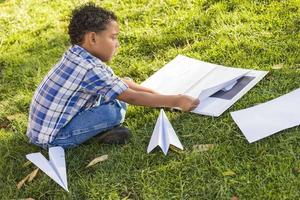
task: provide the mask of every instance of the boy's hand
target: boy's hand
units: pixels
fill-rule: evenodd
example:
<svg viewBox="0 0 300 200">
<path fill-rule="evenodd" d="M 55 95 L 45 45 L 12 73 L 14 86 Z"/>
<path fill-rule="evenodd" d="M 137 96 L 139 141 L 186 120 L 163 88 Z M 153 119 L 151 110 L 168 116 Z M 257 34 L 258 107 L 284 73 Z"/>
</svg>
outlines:
<svg viewBox="0 0 300 200">
<path fill-rule="evenodd" d="M 199 100 L 189 96 L 185 95 L 166 95 L 158 94 L 155 92 L 135 90 L 128 88 L 128 89 L 122 92 L 117 98 L 119 100 L 126 102 L 130 104 L 137 105 L 154 107 L 158 107 L 179 108 L 183 111 L 190 111 L 196 108 L 198 105 L 200 101 Z"/>
<path fill-rule="evenodd" d="M 200 102 L 199 99 L 196 99 L 190 96 L 184 95 L 178 95 L 178 107 L 180 107 L 182 111 L 190 111 L 196 108 Z"/>
</svg>

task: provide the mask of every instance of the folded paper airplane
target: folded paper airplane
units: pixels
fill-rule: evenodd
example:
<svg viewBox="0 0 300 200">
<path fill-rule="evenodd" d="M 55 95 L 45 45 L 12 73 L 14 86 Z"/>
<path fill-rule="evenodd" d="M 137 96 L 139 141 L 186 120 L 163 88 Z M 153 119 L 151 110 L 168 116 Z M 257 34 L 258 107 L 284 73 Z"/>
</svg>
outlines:
<svg viewBox="0 0 300 200">
<path fill-rule="evenodd" d="M 50 148 L 49 149 L 49 161 L 40 153 L 33 153 L 26 155 L 26 158 L 48 175 L 51 178 L 68 192 L 67 179 L 64 148 L 60 147 L 52 147 Z"/>
<path fill-rule="evenodd" d="M 181 55 L 179 55 L 172 60 L 142 83 L 141 85 L 152 89 L 163 94 L 169 95 L 182 94 L 191 96 L 200 100 L 199 106 L 191 112 L 204 115 L 215 116 L 219 116 L 258 83 L 267 73 L 266 71 L 262 71 L 229 67 L 208 63 Z"/>
<path fill-rule="evenodd" d="M 160 146 L 164 154 L 166 155 L 168 151 L 170 145 L 172 145 L 182 150 L 183 150 L 183 147 L 176 134 L 163 109 L 160 109 L 160 114 L 158 118 L 148 146 L 147 151 L 149 154 L 155 147 Z"/>
</svg>

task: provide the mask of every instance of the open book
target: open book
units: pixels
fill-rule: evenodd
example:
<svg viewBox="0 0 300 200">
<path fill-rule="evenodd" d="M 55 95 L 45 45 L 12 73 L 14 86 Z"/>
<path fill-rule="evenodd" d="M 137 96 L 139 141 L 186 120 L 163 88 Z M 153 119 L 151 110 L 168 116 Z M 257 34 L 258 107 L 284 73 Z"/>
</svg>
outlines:
<svg viewBox="0 0 300 200">
<path fill-rule="evenodd" d="M 226 67 L 201 61 L 181 55 L 179 55 L 164 66 L 141 84 L 141 85 L 152 89 L 163 94 L 169 95 L 182 94 L 188 95 L 200 99 L 200 105 L 194 110 L 192 112 L 205 115 L 214 116 L 219 116 L 254 86 L 269 72 L 255 70 Z"/>
</svg>

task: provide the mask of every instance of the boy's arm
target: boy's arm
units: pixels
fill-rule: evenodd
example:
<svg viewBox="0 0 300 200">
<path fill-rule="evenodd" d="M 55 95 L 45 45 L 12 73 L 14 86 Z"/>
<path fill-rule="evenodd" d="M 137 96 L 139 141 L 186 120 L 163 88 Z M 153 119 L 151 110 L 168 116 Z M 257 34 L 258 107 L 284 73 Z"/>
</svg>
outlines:
<svg viewBox="0 0 300 200">
<path fill-rule="evenodd" d="M 142 91 L 139 91 L 128 88 L 128 89 L 120 94 L 117 98 L 119 100 L 126 102 L 130 104 L 137 105 L 155 107 L 167 107 L 171 108 L 174 107 L 178 107 L 182 109 L 184 111 L 190 111 L 196 108 L 199 103 L 199 100 L 189 96 L 185 95 L 164 95 Z"/>
<path fill-rule="evenodd" d="M 126 83 L 129 87 L 131 89 L 137 91 L 143 91 L 148 93 L 159 94 L 159 93 L 149 88 L 147 88 L 138 84 L 131 80 L 125 78 L 121 78 L 122 81 Z"/>
</svg>

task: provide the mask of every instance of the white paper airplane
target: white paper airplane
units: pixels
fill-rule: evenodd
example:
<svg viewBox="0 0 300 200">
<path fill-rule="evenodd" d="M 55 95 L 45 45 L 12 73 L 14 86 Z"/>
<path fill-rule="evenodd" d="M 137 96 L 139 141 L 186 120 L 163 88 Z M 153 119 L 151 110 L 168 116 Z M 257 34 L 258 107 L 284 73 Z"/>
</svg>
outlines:
<svg viewBox="0 0 300 200">
<path fill-rule="evenodd" d="M 70 192 L 68 191 L 67 180 L 66 167 L 65 160 L 65 156 L 64 149 L 61 147 L 52 147 L 50 148 L 49 149 L 49 161 L 40 153 L 34 153 L 26 155 L 26 158 L 29 160 L 44 172 L 57 183 L 67 191 Z"/>
<path fill-rule="evenodd" d="M 183 147 L 176 134 L 163 109 L 161 109 L 160 114 L 158 118 L 153 132 L 151 138 L 150 142 L 147 149 L 147 153 L 150 153 L 155 147 L 160 146 L 164 154 L 166 155 L 168 151 L 170 145 L 172 145 L 182 150 L 183 150 Z"/>
</svg>

